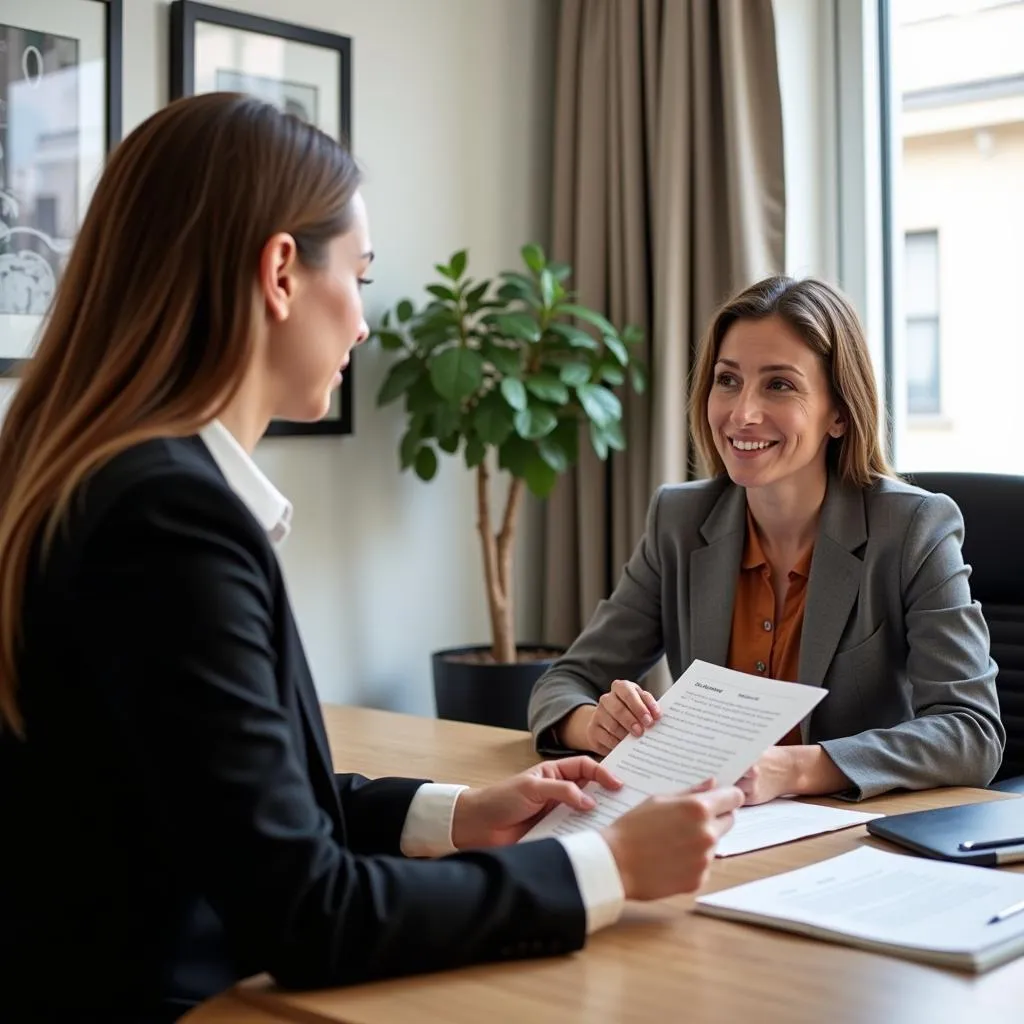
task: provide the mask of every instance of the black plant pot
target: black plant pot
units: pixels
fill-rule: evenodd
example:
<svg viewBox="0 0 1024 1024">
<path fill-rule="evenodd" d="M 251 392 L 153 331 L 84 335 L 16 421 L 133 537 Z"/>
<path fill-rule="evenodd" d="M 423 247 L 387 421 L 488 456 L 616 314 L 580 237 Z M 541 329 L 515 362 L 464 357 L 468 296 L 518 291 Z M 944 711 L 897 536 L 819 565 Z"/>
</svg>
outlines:
<svg viewBox="0 0 1024 1024">
<path fill-rule="evenodd" d="M 433 653 L 432 660 L 435 700 L 438 718 L 523 730 L 527 729 L 527 706 L 533 686 L 562 651 L 542 644 L 520 644 L 517 650 L 550 652 L 550 658 L 543 660 L 500 664 L 458 660 L 458 656 L 490 651 L 490 644 L 447 649 Z"/>
</svg>

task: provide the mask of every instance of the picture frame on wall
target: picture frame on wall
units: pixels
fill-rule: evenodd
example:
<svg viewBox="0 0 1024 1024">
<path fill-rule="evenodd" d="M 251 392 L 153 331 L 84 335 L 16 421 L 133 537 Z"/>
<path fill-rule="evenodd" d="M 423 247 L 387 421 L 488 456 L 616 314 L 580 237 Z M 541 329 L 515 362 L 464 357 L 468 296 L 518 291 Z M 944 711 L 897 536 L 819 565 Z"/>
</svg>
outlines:
<svg viewBox="0 0 1024 1024">
<path fill-rule="evenodd" d="M 0 376 L 14 376 L 33 351 L 106 157 L 122 136 L 122 100 L 123 0 L 4 0 L 0 5 Z"/>
<path fill-rule="evenodd" d="M 170 98 L 216 91 L 242 92 L 254 95 L 317 126 L 329 136 L 350 145 L 351 137 L 351 42 L 350 37 L 189 0 L 174 0 L 171 6 Z M 347 435 L 353 432 L 352 367 L 350 363 L 325 419 L 314 423 L 297 423 L 275 419 L 268 430 L 268 435 Z"/>
</svg>

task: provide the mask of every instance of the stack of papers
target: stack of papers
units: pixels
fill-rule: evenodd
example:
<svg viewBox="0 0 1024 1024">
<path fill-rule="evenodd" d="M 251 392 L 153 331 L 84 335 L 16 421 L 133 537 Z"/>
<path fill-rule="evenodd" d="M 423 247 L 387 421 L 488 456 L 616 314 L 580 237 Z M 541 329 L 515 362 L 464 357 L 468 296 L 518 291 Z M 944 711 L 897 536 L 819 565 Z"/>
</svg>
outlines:
<svg viewBox="0 0 1024 1024">
<path fill-rule="evenodd" d="M 1024 875 L 879 851 L 866 847 L 809 866 L 697 898 L 695 909 L 700 913 L 763 925 L 916 960 L 981 972 L 1024 954 Z"/>
</svg>

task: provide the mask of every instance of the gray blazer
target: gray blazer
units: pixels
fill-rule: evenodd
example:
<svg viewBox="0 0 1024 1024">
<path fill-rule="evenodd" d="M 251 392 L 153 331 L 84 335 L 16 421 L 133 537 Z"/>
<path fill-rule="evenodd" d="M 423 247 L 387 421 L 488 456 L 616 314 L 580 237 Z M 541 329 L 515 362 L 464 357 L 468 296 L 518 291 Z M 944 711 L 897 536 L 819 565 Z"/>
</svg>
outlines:
<svg viewBox="0 0 1024 1024">
<path fill-rule="evenodd" d="M 820 744 L 853 784 L 852 799 L 870 797 L 891 789 L 988 784 L 1000 765 L 1006 735 L 1000 720 L 987 627 L 967 583 L 971 569 L 962 561 L 963 518 L 952 499 L 887 478 L 866 489 L 847 486 L 833 476 L 828 486 L 811 563 L 799 661 L 799 683 L 828 687 L 829 694 L 800 726 L 804 742 Z M 646 530 L 610 598 L 601 602 L 581 636 L 536 684 L 529 707 L 530 725 L 541 753 L 564 752 L 553 739 L 552 727 L 577 706 L 595 703 L 616 678 L 640 679 L 664 653 L 674 679 L 696 658 L 724 666 L 729 645 L 735 589 L 745 538 L 746 492 L 723 477 L 659 489 L 650 505 Z"/>
</svg>

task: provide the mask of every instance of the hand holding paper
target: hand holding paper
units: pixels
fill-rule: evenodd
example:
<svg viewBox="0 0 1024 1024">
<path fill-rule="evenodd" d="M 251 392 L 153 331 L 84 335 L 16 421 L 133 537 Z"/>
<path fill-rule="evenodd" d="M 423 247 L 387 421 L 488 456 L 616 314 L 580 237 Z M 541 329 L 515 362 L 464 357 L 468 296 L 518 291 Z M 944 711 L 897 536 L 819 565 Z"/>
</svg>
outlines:
<svg viewBox="0 0 1024 1024">
<path fill-rule="evenodd" d="M 626 736 L 603 762 L 625 785 L 615 793 L 590 788 L 597 807 L 589 812 L 571 811 L 563 806 L 555 809 L 523 838 L 534 839 L 605 827 L 653 794 L 677 793 L 712 778 L 720 785 L 733 785 L 762 753 L 802 719 L 825 697 L 825 689 L 762 678 L 695 661 L 661 699 L 662 717 L 642 737 Z"/>
<path fill-rule="evenodd" d="M 709 782 L 684 793 L 657 795 L 632 808 L 601 831 L 615 861 L 626 898 L 648 900 L 694 891 L 703 885 L 711 866 L 717 841 L 732 827 L 734 812 L 742 801 L 742 794 L 734 787 L 712 789 Z"/>
</svg>

